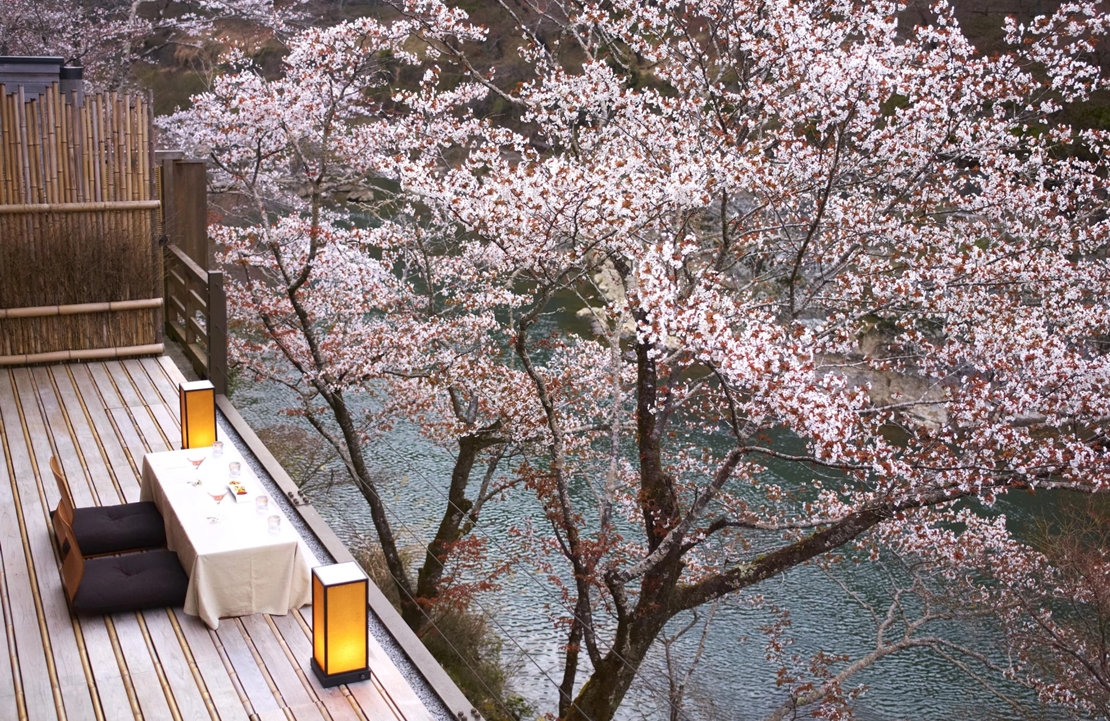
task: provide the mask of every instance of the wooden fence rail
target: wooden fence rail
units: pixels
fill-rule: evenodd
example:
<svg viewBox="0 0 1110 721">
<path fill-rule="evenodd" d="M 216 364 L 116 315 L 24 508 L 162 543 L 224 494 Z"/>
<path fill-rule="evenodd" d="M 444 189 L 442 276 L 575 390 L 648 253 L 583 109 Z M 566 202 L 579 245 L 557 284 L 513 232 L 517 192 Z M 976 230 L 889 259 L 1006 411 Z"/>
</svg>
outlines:
<svg viewBox="0 0 1110 721">
<path fill-rule="evenodd" d="M 165 277 L 166 327 L 172 337 L 184 346 L 185 353 L 198 375 L 210 380 L 220 394 L 226 393 L 227 365 L 227 316 L 223 271 L 205 270 L 173 243 L 165 246 Z"/>
</svg>

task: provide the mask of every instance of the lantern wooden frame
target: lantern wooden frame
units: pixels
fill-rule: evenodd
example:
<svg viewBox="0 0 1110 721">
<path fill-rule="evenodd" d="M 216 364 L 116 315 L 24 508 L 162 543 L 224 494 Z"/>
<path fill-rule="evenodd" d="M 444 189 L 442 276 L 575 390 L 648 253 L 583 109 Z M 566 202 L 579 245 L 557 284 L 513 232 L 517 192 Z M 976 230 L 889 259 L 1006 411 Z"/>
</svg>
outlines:
<svg viewBox="0 0 1110 721">
<path fill-rule="evenodd" d="M 313 652 L 311 667 L 322 686 L 328 687 L 368 680 L 372 674 L 368 666 L 369 654 L 369 633 L 367 625 L 368 578 L 356 562 L 314 567 L 312 572 L 313 634 L 312 642 Z"/>
<path fill-rule="evenodd" d="M 179 384 L 179 397 L 181 428 L 181 448 L 185 449 L 211 446 L 217 439 L 215 389 L 211 381 L 202 380 Z"/>
</svg>

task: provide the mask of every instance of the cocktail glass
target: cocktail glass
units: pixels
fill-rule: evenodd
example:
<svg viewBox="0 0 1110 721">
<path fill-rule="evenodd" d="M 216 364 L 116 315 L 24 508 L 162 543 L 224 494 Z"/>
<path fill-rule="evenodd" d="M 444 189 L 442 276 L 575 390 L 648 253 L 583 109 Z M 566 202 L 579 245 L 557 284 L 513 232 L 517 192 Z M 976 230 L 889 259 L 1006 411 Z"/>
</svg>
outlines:
<svg viewBox="0 0 1110 721">
<path fill-rule="evenodd" d="M 207 453 L 199 449 L 194 450 L 190 450 L 186 457 L 195 469 L 199 469 L 200 465 L 207 459 Z"/>
</svg>

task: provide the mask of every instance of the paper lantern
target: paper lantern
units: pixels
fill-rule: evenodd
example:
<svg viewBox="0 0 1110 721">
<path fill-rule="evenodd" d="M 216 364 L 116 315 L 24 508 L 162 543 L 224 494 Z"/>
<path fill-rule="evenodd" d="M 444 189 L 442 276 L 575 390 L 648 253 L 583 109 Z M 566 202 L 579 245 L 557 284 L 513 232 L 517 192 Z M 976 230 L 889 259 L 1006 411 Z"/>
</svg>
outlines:
<svg viewBox="0 0 1110 721">
<path fill-rule="evenodd" d="M 313 649 L 312 668 L 323 687 L 330 687 L 369 679 L 367 613 L 368 577 L 355 562 L 313 568 L 312 575 L 313 631 Z"/>
<path fill-rule="evenodd" d="M 215 392 L 213 384 L 206 380 L 182 383 L 179 386 L 180 412 L 182 439 L 181 448 L 186 449 L 211 446 L 217 439 Z"/>
</svg>

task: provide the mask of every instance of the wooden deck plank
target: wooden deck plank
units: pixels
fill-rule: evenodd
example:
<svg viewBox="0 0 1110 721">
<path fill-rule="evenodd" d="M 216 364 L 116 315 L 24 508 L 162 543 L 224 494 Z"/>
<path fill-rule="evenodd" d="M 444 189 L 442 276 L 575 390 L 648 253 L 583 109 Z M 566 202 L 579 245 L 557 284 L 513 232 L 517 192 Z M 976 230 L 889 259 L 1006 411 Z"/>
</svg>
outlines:
<svg viewBox="0 0 1110 721">
<path fill-rule="evenodd" d="M 222 721 L 246 721 L 250 712 L 243 704 L 232 680 L 225 668 L 207 627 L 199 618 L 175 611 L 175 615 L 182 632 L 188 642 L 195 661 L 202 675 L 210 697 L 218 712 Z"/>
<path fill-rule="evenodd" d="M 23 428 L 15 401 L 14 380 L 10 372 L 0 373 L 0 422 L 5 427 L 6 451 L 0 469 L 0 548 L 4 549 L 2 560 L 9 591 L 8 595 L 16 645 L 16 653 L 28 719 L 58 719 L 47 659 L 47 652 L 39 621 L 32 581 L 33 569 L 25 549 L 15 498 L 20 478 L 32 473 L 23 435 Z M 41 505 L 36 498 L 30 511 L 41 513 Z"/>
<path fill-rule="evenodd" d="M 122 670 L 115 655 L 111 637 L 104 619 L 96 616 L 86 616 L 80 621 L 86 649 L 102 708 L 105 713 L 105 720 L 114 715 L 135 718 L 132 707 L 132 701 L 127 688 L 132 682 L 125 666 Z"/>
<path fill-rule="evenodd" d="M 280 709 L 281 705 L 274 696 L 263 674 L 250 651 L 239 629 L 239 625 L 230 619 L 221 623 L 215 633 L 235 671 L 241 685 L 252 705 L 256 714 L 260 716 L 267 711 Z"/>
<path fill-rule="evenodd" d="M 239 618 L 249 639 L 278 689 L 286 706 L 314 705 L 315 700 L 308 691 L 288 659 L 269 626 L 259 613 Z"/>
<path fill-rule="evenodd" d="M 126 662 L 132 685 L 145 721 L 173 721 L 173 716 L 138 621 L 134 613 L 115 613 L 111 617 L 120 648 Z"/>
<path fill-rule="evenodd" d="M 90 693 L 90 688 L 86 681 L 82 679 L 79 683 L 63 684 L 60 689 L 63 700 L 65 714 L 68 721 L 98 721 Z"/>
<path fill-rule="evenodd" d="M 106 409 L 112 423 L 112 429 L 116 434 L 132 464 L 136 474 L 141 473 L 143 459 L 148 450 L 133 422 L 130 415 L 126 409 L 112 408 L 114 409 Z M 128 495 L 128 502 L 139 499 L 137 495 L 133 499 Z"/>
<path fill-rule="evenodd" d="M 83 415 L 75 416 L 63 410 L 59 397 L 54 391 L 51 377 L 45 369 L 37 368 L 33 374 L 39 397 L 52 436 L 54 449 L 52 454 L 57 456 L 60 463 L 75 504 L 79 507 L 90 505 L 114 505 L 121 501 L 119 493 L 102 457 L 92 430 L 84 421 Z M 48 500 L 47 508 L 55 508 L 59 493 L 48 465 L 49 455 L 43 458 L 41 454 L 51 452 L 48 447 L 35 449 L 44 493 Z"/>
<path fill-rule="evenodd" d="M 145 452 L 166 450 L 165 443 L 153 420 L 147 412 L 131 413 L 130 408 L 141 408 L 140 402 L 129 382 L 125 383 L 117 383 L 107 364 L 89 364 L 89 370 L 95 385 L 104 404 L 117 424 L 120 433 L 127 442 L 127 446 L 133 457 L 137 467 L 141 469 L 142 458 Z M 127 430 L 128 426 L 133 427 L 135 434 Z M 139 444 L 137 448 L 135 441 Z"/>
<path fill-rule="evenodd" d="M 47 667 L 47 653 L 42 644 L 42 637 L 39 631 L 39 619 L 34 606 L 34 600 L 31 596 L 31 580 L 27 572 L 27 568 L 19 559 L 23 554 L 23 548 L 16 546 L 0 545 L 0 558 L 4 566 L 4 573 L 9 581 L 9 599 L 13 627 L 16 638 L 16 656 L 19 661 L 20 679 L 23 685 L 23 702 L 27 704 L 28 719 L 58 719 L 58 710 L 54 704 L 54 695 L 50 685 L 50 673 Z M 16 549 L 10 555 L 6 548 Z"/>
<path fill-rule="evenodd" d="M 140 407 L 144 405 L 142 398 L 131 383 L 127 373 L 119 361 L 106 361 L 99 364 L 111 379 L 125 407 Z"/>
<path fill-rule="evenodd" d="M 380 688 L 397 708 L 405 721 L 433 721 L 433 717 L 396 667 L 374 636 L 369 635 L 369 663 Z"/>
<path fill-rule="evenodd" d="M 145 611 L 143 615 L 151 641 L 158 655 L 166 680 L 170 687 L 182 719 L 195 719 L 212 718 L 182 647 L 168 615 L 169 611 L 165 609 Z"/>
<path fill-rule="evenodd" d="M 129 373 L 129 361 L 112 361 L 105 363 L 105 368 L 113 381 L 118 393 L 135 420 L 152 450 L 158 446 L 173 447 L 172 441 L 176 434 L 176 422 L 167 419 L 168 413 L 146 375 L 139 365 L 137 377 Z M 157 408 L 151 406 L 146 396 L 154 397 Z M 148 425 L 149 420 L 153 425 Z"/>
<path fill-rule="evenodd" d="M 25 526 L 35 565 L 41 606 L 48 630 L 57 679 L 63 698 L 66 717 L 74 719 L 95 719 L 94 701 L 58 570 L 59 561 L 49 527 L 49 519 L 40 504 L 37 515 L 29 508 L 28 497 L 32 490 L 28 487 L 26 493 L 21 489 L 20 496 Z M 58 491 L 48 468 L 49 458 L 56 451 L 61 460 L 84 477 L 66 418 L 62 412 L 48 374 L 36 369 L 30 372 L 23 370 L 12 372 L 31 445 L 32 462 L 40 471 L 39 484 L 33 489 L 33 499 L 38 500 L 50 490 L 56 498 Z M 80 495 L 90 495 L 83 482 L 75 484 Z M 111 495 L 115 495 L 115 487 L 109 486 Z M 33 474 L 27 481 L 33 482 Z"/>
<path fill-rule="evenodd" d="M 159 403 L 159 404 L 145 406 L 145 410 L 151 415 L 159 431 L 162 442 L 168 449 L 181 449 L 181 432 L 177 421 L 169 410 L 169 406 Z M 139 409 L 131 409 L 133 413 L 137 413 Z"/>
<path fill-rule="evenodd" d="M 89 425 L 77 396 L 77 390 L 66 373 L 51 374 L 49 379 L 44 374 L 44 369 L 36 369 L 35 376 L 41 401 L 48 414 L 56 452 L 66 474 L 67 481 L 76 504 L 80 506 L 93 504 L 95 500 L 86 476 L 85 467 L 89 476 L 100 480 L 95 489 L 102 504 L 114 504 L 120 501 L 119 493 L 110 476 L 99 448 L 97 434 Z M 111 637 L 103 619 L 95 616 L 82 618 L 80 622 L 87 657 L 101 705 L 107 718 L 114 708 L 130 716 L 131 701 L 124 678 L 127 669 L 121 670 L 113 649 Z M 48 392 L 51 377 L 56 385 L 56 396 Z M 44 486 L 47 469 L 42 469 Z M 66 427 L 66 416 L 69 420 L 69 428 Z"/>
<path fill-rule="evenodd" d="M 4 641 L 0 650 L 0 708 L 9 709 L 15 715 L 27 715 L 23 702 L 21 685 L 17 685 L 19 668 L 10 605 L 8 598 L 8 583 L 3 562 L 3 547 L 0 543 L 0 614 L 4 623 L 3 637 Z M 2 445 L 0 445 L 0 483 L 5 476 L 6 461 Z M 4 516 L 0 512 L 0 522 L 5 521 Z M 0 424 L 0 435 L 4 429 Z"/>
<path fill-rule="evenodd" d="M 123 413 L 127 414 L 138 431 L 144 443 L 148 448 L 150 452 L 158 452 L 170 449 L 157 424 L 144 407 L 138 406 L 129 406 L 124 409 L 112 409 L 113 417 L 119 419 Z M 140 469 L 142 458 L 141 454 L 137 459 Z"/>
<path fill-rule="evenodd" d="M 304 704 L 306 705 L 290 706 L 287 711 L 291 713 L 296 721 L 326 721 L 326 717 L 319 707 L 313 704 Z"/>
<path fill-rule="evenodd" d="M 92 382 L 91 388 L 81 390 L 83 397 L 88 398 L 95 392 L 108 414 L 118 427 L 117 432 L 123 441 L 125 447 L 131 455 L 137 468 L 141 468 L 142 458 L 150 449 L 143 435 L 143 430 L 131 417 L 126 402 L 121 397 L 105 366 L 101 364 L 88 364 L 87 372 Z M 74 367 L 75 377 L 80 377 L 80 367 Z"/>
<path fill-rule="evenodd" d="M 15 649 L 12 643 L 13 639 L 8 639 L 8 632 L 10 628 L 8 605 L 8 579 L 4 576 L 2 559 L 0 559 L 0 620 L 3 624 L 3 643 L 0 643 L 0 709 L 17 709 L 16 692 L 16 677 L 12 677 L 12 669 L 17 668 L 11 661 Z M 3 453 L 3 446 L 0 444 L 0 466 L 6 465 Z M 0 513 L 0 525 L 7 519 Z M 0 470 L 0 482 L 4 474 Z M 0 425 L 0 436 L 4 428 Z"/>
<path fill-rule="evenodd" d="M 307 679 L 316 697 L 326 708 L 333 721 L 359 721 L 360 717 L 342 690 L 337 687 L 325 688 L 319 683 L 311 669 L 312 648 L 310 639 L 292 613 L 284 616 L 272 615 L 271 619 L 274 623 L 293 656 L 297 659 L 300 669 Z M 372 719 L 383 718 L 379 716 L 368 716 Z"/>
<path fill-rule="evenodd" d="M 86 364 L 70 365 L 71 369 L 76 372 L 78 369 L 85 370 L 103 398 L 105 408 L 110 409 L 127 408 L 128 403 L 115 388 L 111 380 L 110 374 L 105 364 L 101 362 L 95 362 Z"/>
<path fill-rule="evenodd" d="M 167 367 L 160 361 L 164 359 L 168 361 L 167 357 L 163 356 L 158 358 L 145 357 L 140 360 L 141 364 L 161 398 L 163 403 L 168 406 L 176 421 L 180 423 L 179 412 L 178 381 L 173 380 Z"/>
<path fill-rule="evenodd" d="M 52 374 L 61 404 L 71 421 L 77 445 L 87 463 L 90 456 L 98 457 L 115 480 L 113 488 L 119 487 L 110 500 L 101 496 L 101 504 L 127 502 L 138 499 L 137 469 L 133 467 L 118 435 L 113 429 L 110 419 L 89 379 L 86 387 L 87 397 L 79 391 L 77 378 L 66 371 L 66 367 L 55 368 Z M 119 495 L 119 491 L 123 491 L 123 499 Z"/>
<path fill-rule="evenodd" d="M 9 442 L 14 462 L 24 466 L 16 472 L 16 486 L 23 515 L 26 545 L 30 550 L 36 585 L 32 587 L 32 594 L 37 592 L 41 623 L 45 623 L 50 655 L 46 663 L 54 662 L 54 680 L 61 693 L 64 708 L 76 718 L 94 718 L 91 699 L 86 686 L 84 694 L 73 694 L 73 686 L 86 684 L 86 678 L 68 608 L 63 595 L 53 543 L 49 534 L 43 486 L 35 479 L 35 467 L 42 468 L 41 455 L 52 453 L 48 433 L 39 405 L 39 395 L 27 368 L 11 372 L 16 391 L 15 400 L 23 411 L 24 445 Z"/>
<path fill-rule="evenodd" d="M 154 359 L 160 366 L 174 388 L 174 395 L 176 398 L 177 388 L 178 385 L 188 380 L 185 376 L 169 356 L 162 355 Z"/>
<path fill-rule="evenodd" d="M 102 405 L 94 390 L 87 395 L 79 393 L 68 377 L 57 379 L 62 405 L 75 428 L 76 441 L 91 475 L 103 473 L 102 486 L 111 483 L 111 494 L 105 489 L 98 493 L 102 505 L 137 501 L 139 497 L 139 466 L 134 465 L 131 454 L 125 446 L 120 433 L 116 431 L 106 409 Z"/>
<path fill-rule="evenodd" d="M 142 400 L 142 405 L 161 405 L 166 402 L 154 386 L 141 362 L 136 359 L 122 360 L 121 366 L 126 372 L 139 395 Z"/>
<path fill-rule="evenodd" d="M 94 427 L 104 436 L 111 429 L 114 419 L 113 410 L 125 409 L 116 394 L 107 397 L 102 393 L 92 373 L 92 365 L 73 364 L 66 366 L 89 414 L 92 418 Z M 125 427 L 116 429 L 116 436 L 126 458 L 132 463 L 136 474 L 141 470 L 142 457 L 147 450 L 133 424 L 129 420 Z"/>
</svg>

